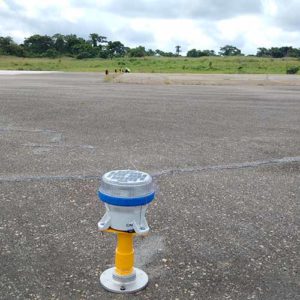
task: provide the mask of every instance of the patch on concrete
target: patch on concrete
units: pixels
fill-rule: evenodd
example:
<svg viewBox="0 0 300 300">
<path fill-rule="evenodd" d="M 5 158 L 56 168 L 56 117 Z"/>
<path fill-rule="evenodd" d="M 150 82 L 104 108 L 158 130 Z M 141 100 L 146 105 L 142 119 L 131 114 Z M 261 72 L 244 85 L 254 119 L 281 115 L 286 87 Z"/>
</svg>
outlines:
<svg viewBox="0 0 300 300">
<path fill-rule="evenodd" d="M 142 267 L 150 263 L 155 260 L 156 256 L 165 251 L 165 248 L 164 239 L 162 236 L 152 235 L 151 234 L 145 238 L 141 238 L 141 242 L 138 245 L 135 250 L 135 265 L 138 267 Z"/>
<path fill-rule="evenodd" d="M 297 75 L 279 75 L 257 74 L 178 74 L 169 74 L 157 73 L 153 74 L 149 73 L 131 73 L 129 74 L 124 74 L 113 79 L 113 82 L 118 83 L 153 85 L 208 85 L 212 86 L 216 85 L 221 86 L 227 85 L 234 86 L 239 86 L 243 85 L 248 86 L 275 86 L 279 84 L 289 86 L 300 86 L 300 77 Z"/>
<path fill-rule="evenodd" d="M 0 70 L 0 75 L 21 75 L 38 74 L 49 74 L 54 73 L 52 74 L 59 73 L 63 73 L 60 71 L 32 71 L 10 70 Z"/>
</svg>

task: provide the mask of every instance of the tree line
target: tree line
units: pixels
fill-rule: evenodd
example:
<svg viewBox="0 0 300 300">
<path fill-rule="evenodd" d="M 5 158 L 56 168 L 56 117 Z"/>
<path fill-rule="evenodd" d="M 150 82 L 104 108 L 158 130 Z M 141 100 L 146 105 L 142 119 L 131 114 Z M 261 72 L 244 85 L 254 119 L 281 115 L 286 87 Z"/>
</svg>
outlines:
<svg viewBox="0 0 300 300">
<path fill-rule="evenodd" d="M 52 36 L 35 34 L 25 39 L 22 44 L 18 44 L 10 37 L 0 37 L 0 54 L 5 55 L 11 55 L 23 57 L 48 57 L 53 58 L 63 56 L 68 56 L 75 57 L 79 59 L 88 58 L 93 58 L 97 57 L 106 59 L 111 58 L 128 56 L 131 57 L 139 57 L 159 55 L 162 56 L 173 56 L 177 55 L 170 52 L 165 52 L 159 49 L 155 50 L 150 49 L 146 50 L 144 46 L 140 46 L 133 48 L 126 47 L 121 41 L 108 41 L 107 37 L 94 33 L 90 34 L 88 39 L 81 38 L 74 34 L 64 35 L 60 34 L 56 34 Z"/>
<path fill-rule="evenodd" d="M 260 57 L 268 57 L 277 58 L 292 57 L 299 58 L 300 56 L 300 48 L 294 48 L 290 46 L 287 46 L 283 47 L 272 47 L 268 49 L 269 48 L 258 48 L 257 52 L 255 56 Z M 217 56 L 217 55 L 224 56 L 244 56 L 244 55 L 241 51 L 241 50 L 234 46 L 230 45 L 226 45 L 226 46 L 220 48 L 220 50 L 218 54 L 216 54 L 214 50 L 201 50 L 193 49 L 188 51 L 187 54 L 188 57 Z M 255 55 L 251 55 L 249 56 L 253 56 Z"/>
<path fill-rule="evenodd" d="M 168 57 L 179 56 L 181 51 L 181 46 L 175 46 L 175 53 L 171 52 L 165 52 L 158 49 L 154 50 L 145 48 L 144 46 L 140 46 L 132 48 L 126 47 L 121 41 L 108 41 L 106 37 L 95 33 L 91 33 L 88 39 L 81 38 L 74 34 L 64 35 L 60 34 L 56 34 L 52 36 L 36 34 L 24 39 L 24 43 L 18 44 L 10 37 L 0 37 L 0 55 L 10 55 L 24 57 L 47 57 L 54 58 L 62 56 L 68 56 L 75 57 L 79 59 L 88 58 L 95 58 L 97 57 L 106 59 L 125 56 L 132 57 L 159 56 L 164 56 Z M 295 48 L 294 47 L 284 47 L 258 48 L 256 55 L 258 57 L 270 57 L 274 58 L 293 57 L 300 57 L 300 48 Z M 236 47 L 231 45 L 226 45 L 217 53 L 213 50 L 202 50 L 192 49 L 187 52 L 187 57 L 218 56 L 243 56 L 242 51 Z"/>
</svg>

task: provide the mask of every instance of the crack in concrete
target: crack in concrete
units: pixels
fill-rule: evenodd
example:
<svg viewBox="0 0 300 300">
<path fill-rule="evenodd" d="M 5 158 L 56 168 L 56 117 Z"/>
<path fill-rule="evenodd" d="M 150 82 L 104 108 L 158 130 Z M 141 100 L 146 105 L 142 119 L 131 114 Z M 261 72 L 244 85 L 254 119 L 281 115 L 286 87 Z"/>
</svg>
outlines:
<svg viewBox="0 0 300 300">
<path fill-rule="evenodd" d="M 0 127 L 0 132 L 21 132 L 38 133 L 57 133 L 57 132 L 53 130 L 43 129 L 28 129 L 20 128 L 4 127 Z"/>
<path fill-rule="evenodd" d="M 270 165 L 283 164 L 295 162 L 300 162 L 300 156 L 297 156 L 293 157 L 287 157 L 276 159 L 263 160 L 248 162 L 239 163 L 235 163 L 220 165 L 197 166 L 189 168 L 181 168 L 165 170 L 155 173 L 151 173 L 154 178 L 162 176 L 167 176 L 180 174 L 184 173 L 201 172 L 208 171 L 212 171 L 229 170 L 238 169 L 253 168 L 265 165 Z"/>
<path fill-rule="evenodd" d="M 74 180 L 81 180 L 96 179 L 100 179 L 100 176 L 94 175 L 43 175 L 39 176 L 1 176 L 0 179 L 0 183 L 9 182 L 21 182 L 40 181 L 53 181 Z"/>
<path fill-rule="evenodd" d="M 251 162 L 235 163 L 220 165 L 197 166 L 189 168 L 180 168 L 164 170 L 159 172 L 151 173 L 154 179 L 164 176 L 170 176 L 182 174 L 187 173 L 200 172 L 213 171 L 232 170 L 236 170 L 248 168 L 254 168 L 266 165 L 280 165 L 289 163 L 300 162 L 300 156 L 296 156 L 294 157 L 286 157 L 275 159 L 253 161 Z M 42 181 L 70 180 L 80 180 L 99 179 L 102 177 L 99 175 L 42 175 L 40 176 L 0 176 L 0 183 L 11 182 L 19 182 Z M 101 174 L 101 172 L 98 173 Z"/>
<path fill-rule="evenodd" d="M 36 148 L 74 148 L 91 149 L 95 149 L 95 147 L 91 145 L 87 145 L 85 144 L 81 145 L 63 144 L 44 144 L 26 143 L 28 144 L 23 144 L 21 145 L 25 147 Z"/>
</svg>

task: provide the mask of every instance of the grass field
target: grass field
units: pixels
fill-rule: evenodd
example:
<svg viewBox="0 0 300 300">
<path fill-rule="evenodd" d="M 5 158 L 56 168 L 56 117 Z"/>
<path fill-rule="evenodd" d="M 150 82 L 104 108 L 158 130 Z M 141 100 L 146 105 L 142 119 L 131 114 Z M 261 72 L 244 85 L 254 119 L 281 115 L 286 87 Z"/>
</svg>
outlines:
<svg viewBox="0 0 300 300">
<path fill-rule="evenodd" d="M 0 56 L 0 70 L 40 70 L 80 72 L 104 72 L 105 68 L 111 71 L 126 67 L 130 68 L 132 72 L 151 73 L 203 73 L 236 74 L 285 74 L 288 67 L 296 66 L 300 67 L 300 59 L 286 58 L 282 59 L 247 57 L 213 57 L 191 58 L 182 57 L 174 58 L 155 57 L 137 58 L 132 58 L 106 59 L 86 59 L 82 60 L 66 57 L 54 59 L 46 58 L 25 58 L 6 56 Z"/>
</svg>

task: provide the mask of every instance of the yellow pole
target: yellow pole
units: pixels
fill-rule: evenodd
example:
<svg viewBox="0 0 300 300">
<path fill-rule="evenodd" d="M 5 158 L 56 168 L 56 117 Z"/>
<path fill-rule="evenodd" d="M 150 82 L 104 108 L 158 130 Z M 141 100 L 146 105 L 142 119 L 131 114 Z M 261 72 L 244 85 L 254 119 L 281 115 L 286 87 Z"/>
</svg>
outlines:
<svg viewBox="0 0 300 300">
<path fill-rule="evenodd" d="M 133 274 L 134 258 L 133 238 L 134 234 L 132 233 L 121 232 L 117 232 L 117 245 L 115 253 L 115 271 L 117 275 L 122 276 L 127 276 Z"/>
</svg>

